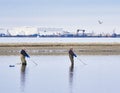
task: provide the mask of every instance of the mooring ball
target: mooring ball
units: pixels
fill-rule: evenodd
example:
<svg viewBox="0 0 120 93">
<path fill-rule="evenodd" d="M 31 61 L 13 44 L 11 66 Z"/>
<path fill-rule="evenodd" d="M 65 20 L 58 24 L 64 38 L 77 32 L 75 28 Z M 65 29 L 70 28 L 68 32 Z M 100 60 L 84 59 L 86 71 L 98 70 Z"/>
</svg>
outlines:
<svg viewBox="0 0 120 93">
<path fill-rule="evenodd" d="M 9 65 L 9 67 L 15 67 L 15 65 Z"/>
</svg>

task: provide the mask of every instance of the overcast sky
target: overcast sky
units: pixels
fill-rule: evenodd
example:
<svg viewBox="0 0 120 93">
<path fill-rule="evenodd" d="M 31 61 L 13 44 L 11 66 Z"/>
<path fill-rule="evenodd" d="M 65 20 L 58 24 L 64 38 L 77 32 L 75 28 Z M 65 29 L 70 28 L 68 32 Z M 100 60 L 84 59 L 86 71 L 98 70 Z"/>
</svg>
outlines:
<svg viewBox="0 0 120 93">
<path fill-rule="evenodd" d="M 103 32 L 108 33 L 112 33 L 114 29 L 117 33 L 120 33 L 120 0 L 0 0 L 0 27 L 22 26 L 32 26 L 51 27 L 59 27 L 69 31 L 75 31 L 78 29 L 84 29 L 88 32 L 92 32 L 93 31 L 96 33 L 101 33 Z M 104 23 L 100 24 L 98 23 L 98 20 L 100 20 Z"/>
</svg>

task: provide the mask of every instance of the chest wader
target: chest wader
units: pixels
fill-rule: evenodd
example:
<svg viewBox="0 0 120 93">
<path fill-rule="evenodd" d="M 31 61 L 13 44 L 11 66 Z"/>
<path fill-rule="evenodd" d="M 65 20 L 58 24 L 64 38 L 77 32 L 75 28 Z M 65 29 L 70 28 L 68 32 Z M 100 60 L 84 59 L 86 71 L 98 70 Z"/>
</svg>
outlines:
<svg viewBox="0 0 120 93">
<path fill-rule="evenodd" d="M 21 55 L 21 59 L 22 65 L 27 65 L 26 61 L 25 56 Z"/>
<path fill-rule="evenodd" d="M 74 59 L 72 55 L 70 54 L 69 53 L 70 62 L 71 60 L 71 65 L 74 65 Z"/>
</svg>

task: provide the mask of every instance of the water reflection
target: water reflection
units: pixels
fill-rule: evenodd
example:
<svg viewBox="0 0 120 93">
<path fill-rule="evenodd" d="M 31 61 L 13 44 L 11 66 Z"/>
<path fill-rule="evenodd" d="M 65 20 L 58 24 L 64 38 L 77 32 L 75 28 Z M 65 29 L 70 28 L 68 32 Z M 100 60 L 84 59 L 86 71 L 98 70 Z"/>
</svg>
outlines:
<svg viewBox="0 0 120 93">
<path fill-rule="evenodd" d="M 74 65 L 71 65 L 69 69 L 69 83 L 70 89 L 70 93 L 73 93 L 73 82 L 74 70 Z"/>
<path fill-rule="evenodd" d="M 25 86 L 26 76 L 25 78 L 26 74 L 26 65 L 22 65 L 21 68 L 21 91 L 24 92 Z"/>
</svg>

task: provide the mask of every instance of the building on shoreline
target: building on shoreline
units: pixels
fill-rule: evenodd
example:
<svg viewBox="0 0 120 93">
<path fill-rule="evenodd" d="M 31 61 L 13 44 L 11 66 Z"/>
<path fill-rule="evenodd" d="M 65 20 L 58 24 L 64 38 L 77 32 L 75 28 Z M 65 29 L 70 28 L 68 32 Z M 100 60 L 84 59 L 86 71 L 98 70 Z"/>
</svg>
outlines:
<svg viewBox="0 0 120 93">
<path fill-rule="evenodd" d="M 78 29 L 74 31 L 76 32 L 64 31 L 63 28 L 58 28 L 42 27 L 36 27 L 28 26 L 24 26 L 22 27 L 18 27 L 4 28 L 0 28 L 0 37 L 120 37 L 120 34 L 118 34 L 114 32 L 112 34 L 106 33 L 95 34 L 94 32 L 88 33 L 87 34 L 86 30 L 82 29 Z"/>
</svg>

